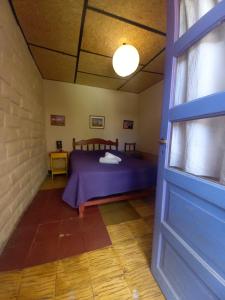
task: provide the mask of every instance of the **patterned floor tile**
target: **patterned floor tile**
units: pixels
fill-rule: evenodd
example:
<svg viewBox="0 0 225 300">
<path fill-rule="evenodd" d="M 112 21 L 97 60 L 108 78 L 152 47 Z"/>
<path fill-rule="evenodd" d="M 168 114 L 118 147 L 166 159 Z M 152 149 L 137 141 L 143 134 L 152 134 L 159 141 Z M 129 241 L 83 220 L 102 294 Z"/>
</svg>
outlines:
<svg viewBox="0 0 225 300">
<path fill-rule="evenodd" d="M 12 299 L 16 299 L 17 294 L 18 295 L 21 279 L 21 273 L 18 271 L 14 271 L 16 272 L 10 272 L 0 273 L 0 300 Z"/>
<path fill-rule="evenodd" d="M 131 292 L 126 281 L 123 276 L 119 277 L 115 277 L 108 280 L 103 280 L 93 285 L 93 289 L 95 300 L 131 300 L 133 299 L 131 293 Z"/>
<path fill-rule="evenodd" d="M 148 266 L 149 264 L 144 254 L 141 250 L 141 249 L 138 245 L 137 241 L 132 239 L 133 240 L 128 240 L 114 244 L 113 243 L 113 247 L 123 267 L 124 272 L 127 272 L 133 270 L 142 266 Z"/>
<path fill-rule="evenodd" d="M 86 287 L 81 287 L 77 288 L 72 291 L 64 293 L 65 294 L 58 295 L 53 299 L 56 300 L 94 300 L 94 298 L 93 291 L 91 286 L 84 286 Z"/>
<path fill-rule="evenodd" d="M 129 272 L 125 274 L 125 279 L 129 287 L 132 291 L 136 290 L 138 294 L 140 299 L 144 300 L 155 299 L 160 296 L 161 296 L 161 292 L 149 269 L 146 267 L 141 267 Z"/>
<path fill-rule="evenodd" d="M 125 223 L 129 228 L 132 234 L 135 238 L 143 236 L 152 232 L 152 228 L 146 224 L 144 220 L 143 219 L 140 219 L 131 221 Z"/>
<path fill-rule="evenodd" d="M 107 229 L 110 236 L 112 243 L 116 243 L 118 242 L 125 241 L 125 240 L 134 238 L 134 237 L 131 232 L 131 231 L 127 225 L 123 223 L 120 224 L 110 225 L 107 226 Z"/>
<path fill-rule="evenodd" d="M 57 266 L 55 262 L 47 264 L 25 269 L 22 272 L 22 276 L 20 289 L 19 293 L 18 300 L 29 300 L 44 299 L 46 300 L 55 298 L 55 285 Z"/>
<path fill-rule="evenodd" d="M 117 209 L 114 208 L 116 207 L 115 205 L 113 210 L 107 210 L 105 207 L 102 211 L 102 206 L 99 206 L 105 225 L 110 225 L 117 224 L 128 221 L 133 220 L 140 218 L 140 217 L 133 207 L 128 203 L 126 202 L 127 203 L 123 203 L 123 206 L 119 206 L 117 203 Z M 112 204 L 108 204 L 106 205 L 110 205 Z"/>
<path fill-rule="evenodd" d="M 118 277 L 123 275 L 123 269 L 119 259 L 114 250 L 111 246 L 107 248 L 101 249 L 91 252 L 88 254 L 89 258 L 89 268 L 92 281 L 94 284 L 99 282 L 100 281 L 108 280 L 114 278 L 114 277 Z"/>
<path fill-rule="evenodd" d="M 153 238 L 152 234 L 148 234 L 148 235 L 143 236 L 139 238 L 136 238 L 136 240 L 142 252 L 145 256 L 148 261 L 149 261 L 149 265 L 151 263 L 152 249 L 152 238 Z"/>
</svg>

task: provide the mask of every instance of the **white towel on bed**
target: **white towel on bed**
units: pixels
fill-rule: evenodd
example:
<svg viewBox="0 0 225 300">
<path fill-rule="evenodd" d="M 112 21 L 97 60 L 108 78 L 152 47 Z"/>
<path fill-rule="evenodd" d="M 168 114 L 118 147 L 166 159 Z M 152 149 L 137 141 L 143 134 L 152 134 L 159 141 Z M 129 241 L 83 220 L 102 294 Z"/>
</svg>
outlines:
<svg viewBox="0 0 225 300">
<path fill-rule="evenodd" d="M 106 152 L 105 155 L 105 157 L 110 158 L 116 159 L 119 163 L 120 162 L 123 160 L 121 158 L 109 152 Z"/>
<path fill-rule="evenodd" d="M 102 157 L 100 157 L 99 162 L 105 164 L 119 164 L 119 161 L 114 158 Z"/>
<path fill-rule="evenodd" d="M 104 157 L 100 157 L 99 161 L 100 163 L 111 164 L 120 164 L 118 163 L 122 161 L 121 158 L 108 152 L 106 152 Z"/>
</svg>

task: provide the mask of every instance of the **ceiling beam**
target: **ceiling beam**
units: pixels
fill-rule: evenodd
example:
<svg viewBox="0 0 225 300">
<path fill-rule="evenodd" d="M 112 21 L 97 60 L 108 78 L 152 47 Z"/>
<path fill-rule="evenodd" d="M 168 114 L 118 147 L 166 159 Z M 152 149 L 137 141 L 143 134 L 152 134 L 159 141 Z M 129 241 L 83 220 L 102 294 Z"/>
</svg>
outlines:
<svg viewBox="0 0 225 300">
<path fill-rule="evenodd" d="M 112 57 L 110 56 L 99 53 L 94 52 L 84 49 L 80 49 L 81 52 L 83 52 L 96 55 L 108 58 L 112 59 Z"/>
<path fill-rule="evenodd" d="M 92 75 L 100 77 L 103 77 L 111 79 L 121 79 L 123 78 L 110 76 L 99 74 L 88 72 L 78 70 L 78 73 L 84 73 L 82 74 Z"/>
<path fill-rule="evenodd" d="M 65 52 L 50 48 L 43 46 L 38 45 L 33 43 L 28 43 L 30 47 L 31 46 L 39 48 L 46 50 L 47 50 L 58 53 L 64 55 L 70 56 L 76 58 L 76 56 Z"/>
<path fill-rule="evenodd" d="M 82 40 L 83 36 L 84 26 L 86 14 L 87 9 L 88 5 L 88 0 L 84 0 L 83 9 L 81 18 L 80 29 L 78 45 L 77 59 L 76 62 L 74 78 L 74 83 L 76 83 L 76 81 L 78 69 L 80 55 Z"/>
<path fill-rule="evenodd" d="M 91 10 L 98 13 L 103 14 L 107 16 L 121 21 L 129 24 L 143 29 L 154 33 L 162 36 L 166 36 L 166 33 L 151 27 L 137 22 L 120 16 L 110 13 L 106 11 L 92 6 L 88 6 L 87 9 Z"/>
</svg>

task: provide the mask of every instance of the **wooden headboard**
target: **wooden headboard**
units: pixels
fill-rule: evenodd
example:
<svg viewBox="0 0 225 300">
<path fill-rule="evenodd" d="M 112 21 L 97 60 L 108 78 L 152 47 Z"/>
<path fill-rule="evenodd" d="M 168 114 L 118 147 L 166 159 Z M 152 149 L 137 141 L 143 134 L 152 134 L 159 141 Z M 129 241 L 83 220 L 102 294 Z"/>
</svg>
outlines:
<svg viewBox="0 0 225 300">
<path fill-rule="evenodd" d="M 89 139 L 85 140 L 81 140 L 76 142 L 75 138 L 73 138 L 73 150 L 76 150 L 77 147 L 81 149 L 80 150 L 92 151 L 99 150 L 112 150 L 112 147 L 115 147 L 116 150 L 118 150 L 118 139 L 114 142 L 110 140 L 106 140 L 98 138 Z"/>
</svg>

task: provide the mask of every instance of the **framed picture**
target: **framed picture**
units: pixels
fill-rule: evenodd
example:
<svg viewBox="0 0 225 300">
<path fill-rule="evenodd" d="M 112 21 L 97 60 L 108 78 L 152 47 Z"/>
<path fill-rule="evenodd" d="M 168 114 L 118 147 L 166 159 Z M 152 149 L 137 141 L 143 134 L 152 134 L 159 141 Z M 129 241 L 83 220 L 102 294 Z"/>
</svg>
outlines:
<svg viewBox="0 0 225 300">
<path fill-rule="evenodd" d="M 50 115 L 50 117 L 51 125 L 56 126 L 65 126 L 65 116 L 63 115 Z"/>
<path fill-rule="evenodd" d="M 98 116 L 90 115 L 89 118 L 89 127 L 92 129 L 104 129 L 105 125 L 105 117 L 103 116 Z"/>
<path fill-rule="evenodd" d="M 123 128 L 126 129 L 133 129 L 133 127 L 134 121 L 130 120 L 124 120 L 123 123 Z"/>
</svg>

